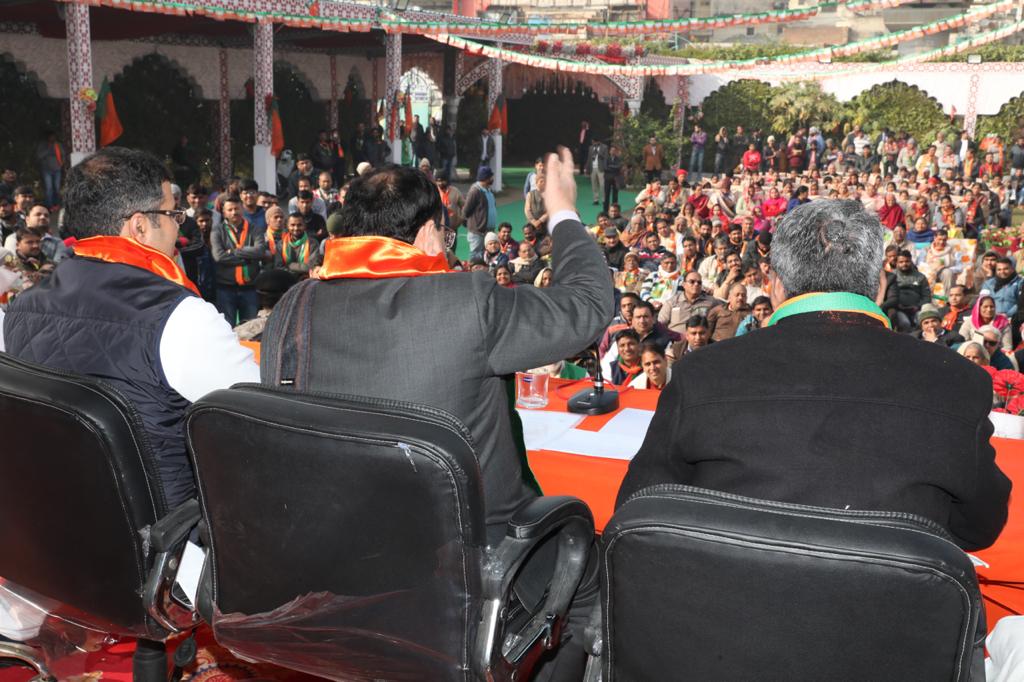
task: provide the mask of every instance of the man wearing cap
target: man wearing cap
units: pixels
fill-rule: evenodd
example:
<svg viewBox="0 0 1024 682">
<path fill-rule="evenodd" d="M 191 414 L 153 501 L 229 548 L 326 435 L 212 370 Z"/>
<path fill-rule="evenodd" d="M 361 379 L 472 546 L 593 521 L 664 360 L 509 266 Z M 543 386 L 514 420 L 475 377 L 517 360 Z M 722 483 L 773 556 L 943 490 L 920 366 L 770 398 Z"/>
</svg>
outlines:
<svg viewBox="0 0 1024 682">
<path fill-rule="evenodd" d="M 602 237 L 602 250 L 608 266 L 617 270 L 622 270 L 624 265 L 624 259 L 629 250 L 621 240 L 619 230 L 613 226 L 608 226 L 604 231 Z"/>
<path fill-rule="evenodd" d="M 964 342 L 964 338 L 958 332 L 944 329 L 942 325 L 942 316 L 938 309 L 932 304 L 925 304 L 918 315 L 919 329 L 912 333 L 913 337 L 923 341 L 943 345 L 948 348 Z"/>
<path fill-rule="evenodd" d="M 464 211 L 471 257 L 483 257 L 483 239 L 486 232 L 494 231 L 497 226 L 497 212 L 495 198 L 490 188 L 493 183 L 493 171 L 483 164 L 477 171 L 477 180 L 472 186 L 467 194 Z"/>
<path fill-rule="evenodd" d="M 9 236 L 14 234 L 18 229 L 25 226 L 25 222 L 24 217 L 15 210 L 15 206 L 13 200 L 5 194 L 0 194 L 0 244 L 3 244 Z"/>
<path fill-rule="evenodd" d="M 990 440 L 991 379 L 980 367 L 949 352 L 942 344 L 923 344 L 910 336 L 891 332 L 889 321 L 874 301 L 880 280 L 884 228 L 858 201 L 820 200 L 797 208 L 782 219 L 774 234 L 771 298 L 776 310 L 765 328 L 706 348 L 673 366 L 673 379 L 662 394 L 643 445 L 631 462 L 618 496 L 619 506 L 637 490 L 661 483 L 683 484 L 763 499 L 841 509 L 904 512 L 927 518 L 945 528 L 959 546 L 969 551 L 991 546 L 1005 524 L 1011 483 L 996 465 Z M 727 432 L 706 427 L 721 420 L 723 414 L 730 416 Z"/>
<path fill-rule="evenodd" d="M 29 211 L 36 201 L 33 189 L 28 185 L 21 185 L 15 189 L 13 196 L 15 211 L 23 217 L 27 217 Z"/>
</svg>

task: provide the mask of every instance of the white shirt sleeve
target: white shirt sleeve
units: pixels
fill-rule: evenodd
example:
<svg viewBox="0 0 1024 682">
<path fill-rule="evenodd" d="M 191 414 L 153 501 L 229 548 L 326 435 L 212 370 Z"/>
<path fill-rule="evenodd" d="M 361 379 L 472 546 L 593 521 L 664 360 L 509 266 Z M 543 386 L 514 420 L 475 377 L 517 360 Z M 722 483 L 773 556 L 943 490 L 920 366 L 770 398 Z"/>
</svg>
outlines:
<svg viewBox="0 0 1024 682">
<path fill-rule="evenodd" d="M 5 352 L 5 348 L 3 332 L 3 325 L 5 314 L 3 310 L 0 310 L 0 352 Z"/>
<path fill-rule="evenodd" d="M 558 225 L 561 221 L 570 220 L 580 221 L 579 215 L 575 211 L 569 210 L 562 210 L 548 217 L 547 225 L 549 233 L 553 233 L 554 227 Z"/>
<path fill-rule="evenodd" d="M 166 379 L 171 387 L 191 403 L 210 392 L 243 382 L 259 383 L 260 372 L 251 350 L 240 345 L 231 327 L 213 305 L 198 297 L 190 296 L 182 301 L 173 311 L 167 321 L 159 345 L 160 359 Z"/>
</svg>

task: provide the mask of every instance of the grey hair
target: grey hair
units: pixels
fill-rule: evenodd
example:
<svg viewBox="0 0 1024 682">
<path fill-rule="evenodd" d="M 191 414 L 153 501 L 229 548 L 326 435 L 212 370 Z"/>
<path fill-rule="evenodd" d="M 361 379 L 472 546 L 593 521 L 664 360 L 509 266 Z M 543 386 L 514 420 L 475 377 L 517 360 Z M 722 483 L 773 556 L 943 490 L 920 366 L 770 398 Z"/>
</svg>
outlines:
<svg viewBox="0 0 1024 682">
<path fill-rule="evenodd" d="M 771 250 L 772 266 L 789 297 L 815 292 L 852 292 L 873 299 L 877 293 L 883 258 L 883 229 L 877 219 L 866 212 L 858 200 L 817 200 L 797 207 L 784 216 L 775 232 Z"/>
<path fill-rule="evenodd" d="M 171 179 L 162 162 L 150 153 L 118 147 L 107 147 L 82 160 L 69 171 L 62 194 L 66 208 L 66 229 L 79 239 L 102 235 L 119 236 L 124 221 L 134 213 L 158 208 L 163 198 L 162 183 Z"/>
</svg>

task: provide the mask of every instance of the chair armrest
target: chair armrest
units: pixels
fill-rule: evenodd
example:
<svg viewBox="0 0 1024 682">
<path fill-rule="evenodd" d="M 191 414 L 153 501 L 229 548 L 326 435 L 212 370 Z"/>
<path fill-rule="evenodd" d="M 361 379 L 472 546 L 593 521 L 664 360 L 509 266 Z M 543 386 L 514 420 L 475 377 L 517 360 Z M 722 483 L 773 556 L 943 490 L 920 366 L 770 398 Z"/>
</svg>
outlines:
<svg viewBox="0 0 1024 682">
<path fill-rule="evenodd" d="M 546 496 L 533 499 L 519 508 L 508 522 L 506 537 L 524 540 L 533 540 L 545 537 L 555 528 L 565 524 L 574 517 L 587 521 L 592 525 L 592 515 L 586 504 L 577 498 L 566 496 Z"/>
<path fill-rule="evenodd" d="M 545 651 L 556 648 L 559 644 L 566 613 L 586 568 L 594 538 L 593 516 L 585 503 L 574 497 L 534 498 L 518 510 L 509 521 L 505 538 L 497 547 L 489 548 L 483 567 L 483 586 L 484 607 L 477 635 L 475 666 L 479 675 L 485 679 L 528 679 L 530 671 Z M 557 535 L 557 551 L 546 599 L 527 624 L 514 633 L 505 631 L 506 607 L 513 583 L 524 562 L 541 542 Z"/>
<path fill-rule="evenodd" d="M 202 516 L 198 499 L 190 499 L 183 503 L 171 512 L 160 519 L 150 528 L 150 545 L 153 550 L 158 553 L 170 551 L 187 538 Z"/>
<path fill-rule="evenodd" d="M 171 597 L 186 541 L 201 520 L 199 501 L 191 498 L 144 530 L 148 537 L 153 557 L 153 561 L 145 582 L 142 595 L 144 607 L 151 618 L 169 633 L 177 633 L 195 624 L 198 620 L 194 607 Z"/>
</svg>

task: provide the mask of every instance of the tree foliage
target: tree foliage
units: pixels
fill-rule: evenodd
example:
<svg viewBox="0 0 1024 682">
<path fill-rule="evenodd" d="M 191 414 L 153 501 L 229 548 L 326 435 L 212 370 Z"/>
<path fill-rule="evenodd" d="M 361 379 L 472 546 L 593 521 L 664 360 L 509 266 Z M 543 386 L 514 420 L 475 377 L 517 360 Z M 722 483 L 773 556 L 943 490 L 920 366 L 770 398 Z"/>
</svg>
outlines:
<svg viewBox="0 0 1024 682">
<path fill-rule="evenodd" d="M 658 117 L 642 112 L 635 116 L 623 117 L 619 131 L 625 164 L 631 171 L 629 181 L 634 183 L 638 181 L 642 171 L 643 148 L 650 138 L 654 137 L 663 145 L 665 166 L 672 166 L 679 156 L 680 139 L 674 128 L 674 112 L 670 111 L 668 116 Z"/>
<path fill-rule="evenodd" d="M 768 103 L 773 93 L 773 88 L 765 82 L 749 79 L 744 79 L 730 82 L 711 94 L 702 104 L 703 116 L 702 126 L 713 135 L 720 127 L 727 127 L 731 132 L 738 124 L 750 130 L 758 129 L 767 130 L 774 115 Z"/>
<path fill-rule="evenodd" d="M 950 122 L 938 102 L 916 87 L 895 81 L 874 86 L 856 97 L 848 103 L 846 117 L 849 123 L 861 125 L 868 133 L 880 132 L 884 127 L 896 132 L 905 130 L 918 140 L 933 139 L 938 131 L 951 128 Z"/>
<path fill-rule="evenodd" d="M 771 127 L 774 132 L 781 134 L 790 133 L 801 127 L 818 126 L 826 133 L 834 131 L 840 127 L 844 113 L 844 107 L 833 94 L 822 91 L 819 82 L 792 82 L 773 87 L 770 102 L 772 112 Z"/>
<path fill-rule="evenodd" d="M 997 114 L 992 116 L 979 117 L 976 139 L 979 139 L 989 134 L 998 134 L 1006 141 L 1013 139 L 1020 135 L 1024 134 L 1024 95 L 1019 95 L 1003 105 Z"/>
</svg>

